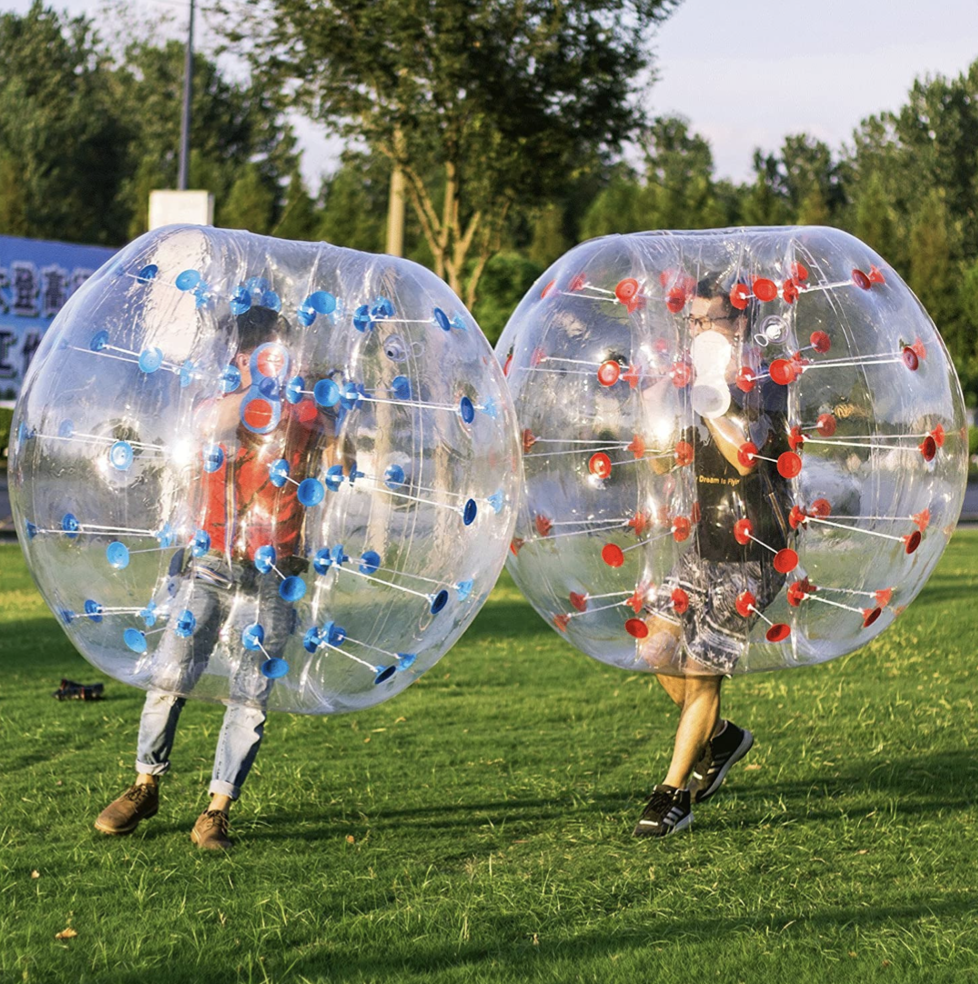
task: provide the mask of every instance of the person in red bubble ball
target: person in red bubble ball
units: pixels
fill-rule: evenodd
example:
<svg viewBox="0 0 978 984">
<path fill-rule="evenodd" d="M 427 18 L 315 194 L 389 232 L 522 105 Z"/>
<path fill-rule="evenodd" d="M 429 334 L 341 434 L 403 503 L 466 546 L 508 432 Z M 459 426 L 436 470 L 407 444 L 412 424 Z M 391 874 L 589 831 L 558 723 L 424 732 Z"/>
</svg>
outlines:
<svg viewBox="0 0 978 984">
<path fill-rule="evenodd" d="M 285 319 L 269 308 L 254 306 L 227 325 L 237 340 L 237 352 L 231 363 L 232 391 L 218 399 L 204 401 L 194 411 L 194 430 L 202 449 L 196 461 L 204 463 L 192 486 L 200 492 L 198 512 L 191 522 L 197 526 L 198 557 L 185 549 L 175 554 L 166 606 L 170 615 L 158 649 L 145 658 L 144 668 L 150 682 L 141 717 L 137 746 L 135 783 L 98 815 L 95 829 L 110 835 L 126 835 L 159 810 L 158 777 L 168 770 L 180 713 L 219 644 L 226 642 L 231 659 L 229 698 L 216 748 L 208 808 L 197 818 L 190 839 L 201 848 L 229 849 L 229 812 L 253 765 L 263 737 L 268 697 L 288 639 L 295 629 L 295 610 L 280 590 L 284 582 L 275 572 L 260 574 L 255 562 L 262 548 L 274 548 L 274 565 L 283 577 L 300 577 L 308 564 L 300 552 L 304 512 L 296 489 L 318 448 L 328 466 L 336 453 L 336 419 L 332 411 L 322 411 L 308 397 L 295 405 L 252 387 L 285 373 L 289 327 Z M 243 634 L 254 622 L 262 626 L 261 647 L 246 647 Z M 284 458 L 293 481 L 273 482 L 272 465 Z"/>
<path fill-rule="evenodd" d="M 723 287 L 715 276 L 698 282 L 687 313 L 695 375 L 689 397 L 696 423 L 681 438 L 692 453 L 691 469 L 696 488 L 691 513 L 694 535 L 667 580 L 655 590 L 646 607 L 648 635 L 639 643 L 639 657 L 655 670 L 658 681 L 680 710 L 672 757 L 665 779 L 656 786 L 634 830 L 634 836 L 663 836 L 686 829 L 692 821 L 691 805 L 707 801 L 719 788 L 730 768 L 747 754 L 754 742 L 751 732 L 720 717 L 722 681 L 733 670 L 756 620 L 779 593 L 786 579 L 771 560 L 788 547 L 791 531 L 786 519 L 790 510 L 790 490 L 775 462 L 788 449 L 786 388 L 771 381 L 762 370 L 752 385 L 737 386 L 744 344 L 752 328 L 753 306 L 731 302 L 732 283 Z M 748 442 L 756 448 L 757 458 L 744 453 Z"/>
</svg>

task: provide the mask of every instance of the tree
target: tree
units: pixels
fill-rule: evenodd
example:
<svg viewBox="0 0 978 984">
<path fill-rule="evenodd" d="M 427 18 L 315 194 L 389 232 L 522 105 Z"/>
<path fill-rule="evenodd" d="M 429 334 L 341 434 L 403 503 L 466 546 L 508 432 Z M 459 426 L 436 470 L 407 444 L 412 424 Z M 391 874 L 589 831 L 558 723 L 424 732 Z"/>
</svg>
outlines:
<svg viewBox="0 0 978 984">
<path fill-rule="evenodd" d="M 634 96 L 652 58 L 649 40 L 652 27 L 672 10 L 675 0 L 567 0 L 559 5 L 545 0 L 366 0 L 357 4 L 326 0 L 313 6 L 302 0 L 268 0 L 255 7 L 229 9 L 239 20 L 227 37 L 237 48 L 248 44 L 252 65 L 265 90 L 294 95 L 309 114 L 332 123 L 348 138 L 358 138 L 404 170 L 409 198 L 437 271 L 471 304 L 485 264 L 500 246 L 509 214 L 518 203 L 543 204 L 554 199 L 593 149 L 612 150 L 638 127 L 644 115 Z"/>
</svg>

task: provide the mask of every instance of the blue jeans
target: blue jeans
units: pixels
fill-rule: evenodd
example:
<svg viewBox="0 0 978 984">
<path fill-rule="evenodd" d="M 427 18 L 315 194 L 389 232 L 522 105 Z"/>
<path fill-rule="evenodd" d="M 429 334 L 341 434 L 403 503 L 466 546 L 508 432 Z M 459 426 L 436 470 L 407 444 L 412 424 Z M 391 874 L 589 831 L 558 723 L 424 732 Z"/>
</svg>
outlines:
<svg viewBox="0 0 978 984">
<path fill-rule="evenodd" d="M 294 609 L 278 595 L 279 579 L 272 574 L 258 576 L 252 567 L 235 563 L 229 568 L 224 558 L 207 555 L 186 572 L 169 604 L 170 619 L 152 662 L 152 681 L 143 707 L 137 744 L 136 771 L 143 774 L 160 775 L 168 770 L 179 717 L 188 697 L 206 668 L 223 629 L 227 629 L 229 648 L 239 657 L 231 672 L 227 707 L 218 740 L 209 792 L 237 798 L 257 755 L 263 737 L 267 702 L 273 682 L 259 671 L 266 653 L 246 650 L 241 642 L 241 630 L 251 622 L 261 622 L 265 632 L 263 646 L 269 657 L 281 657 L 295 621 Z M 193 633 L 183 638 L 175 630 L 178 616 L 187 609 L 197 621 Z M 245 604 L 239 604 L 232 618 L 232 607 L 237 597 L 244 596 Z"/>
</svg>

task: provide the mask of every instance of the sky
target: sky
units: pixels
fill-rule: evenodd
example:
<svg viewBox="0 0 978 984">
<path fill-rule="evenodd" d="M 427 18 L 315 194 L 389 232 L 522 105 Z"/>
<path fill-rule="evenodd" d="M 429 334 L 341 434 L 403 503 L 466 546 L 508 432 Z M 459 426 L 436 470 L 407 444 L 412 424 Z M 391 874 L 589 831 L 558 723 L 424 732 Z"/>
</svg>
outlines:
<svg viewBox="0 0 978 984">
<path fill-rule="evenodd" d="M 710 140 L 718 178 L 750 181 L 753 150 L 777 151 L 787 134 L 806 132 L 839 150 L 864 117 L 901 107 L 915 78 L 938 74 L 957 76 L 978 58 L 978 0 L 813 0 L 791 3 L 768 0 L 684 0 L 654 37 L 658 80 L 650 90 L 648 108 L 652 115 L 677 114 L 687 117 L 693 130 Z M 317 191 L 322 175 L 334 168 L 341 145 L 316 124 L 297 120 L 298 135 L 303 149 L 303 174 L 312 191 Z M 131 0 L 129 7 L 145 17 L 166 13 L 174 17 L 174 31 L 180 33 L 189 4 L 183 0 Z M 100 6 L 98 0 L 54 0 L 53 7 L 96 16 Z M 31 0 L 0 0 L 0 10 L 27 11 Z M 198 22 L 199 40 L 207 46 L 207 19 Z"/>
</svg>

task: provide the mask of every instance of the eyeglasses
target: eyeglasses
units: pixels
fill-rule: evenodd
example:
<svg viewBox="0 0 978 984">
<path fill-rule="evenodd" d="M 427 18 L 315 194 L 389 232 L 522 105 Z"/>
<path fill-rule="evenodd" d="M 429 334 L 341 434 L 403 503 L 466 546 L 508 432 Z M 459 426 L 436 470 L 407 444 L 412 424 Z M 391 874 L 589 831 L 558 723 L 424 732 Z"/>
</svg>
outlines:
<svg viewBox="0 0 978 984">
<path fill-rule="evenodd" d="M 691 315 L 687 317 L 687 323 L 690 328 L 700 330 L 710 325 L 718 325 L 726 323 L 728 325 L 732 324 L 733 319 L 726 317 L 713 318 L 709 316 L 695 317 Z"/>
</svg>

